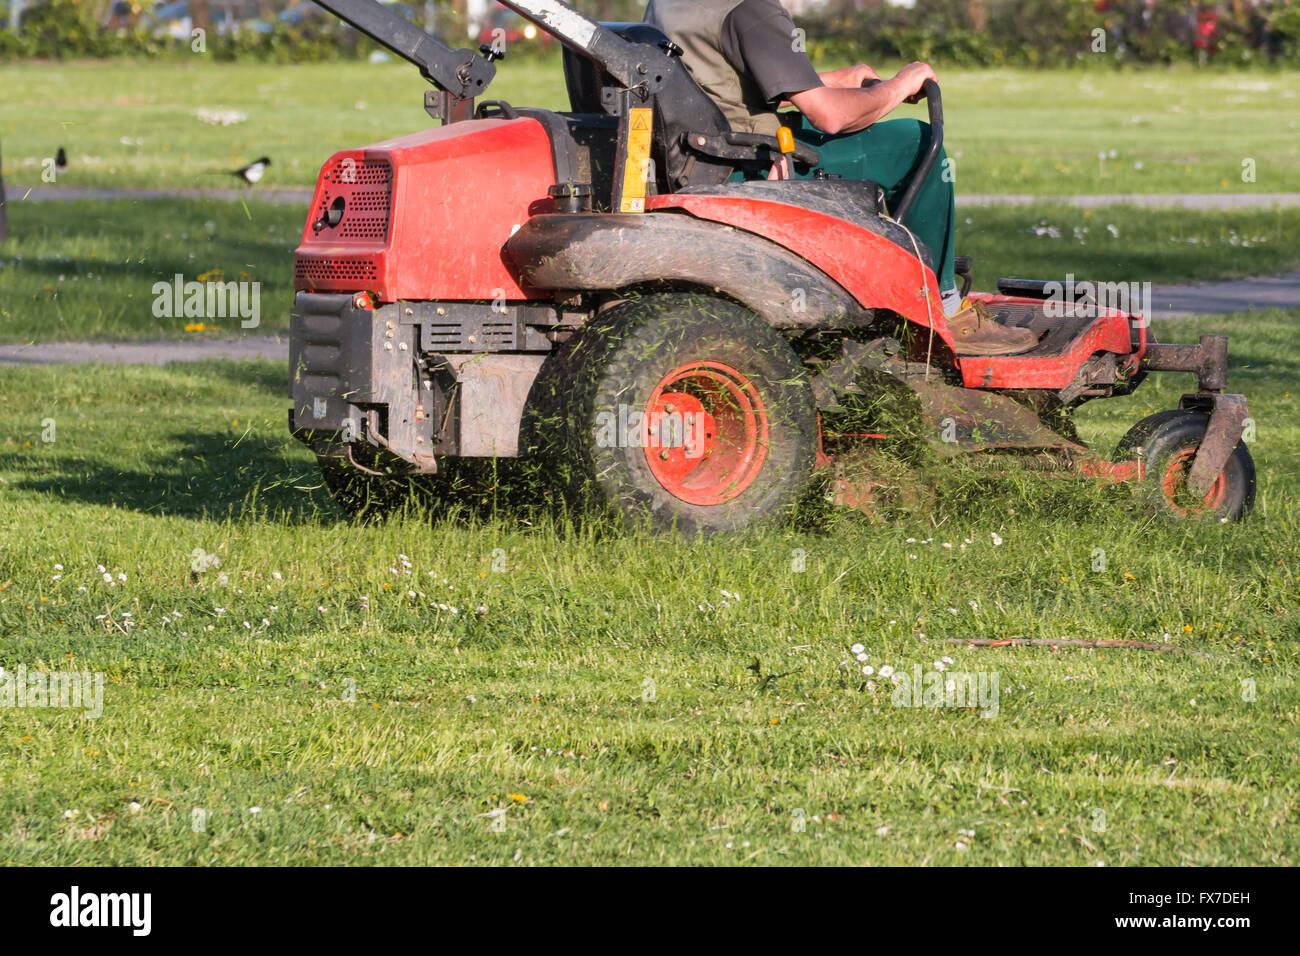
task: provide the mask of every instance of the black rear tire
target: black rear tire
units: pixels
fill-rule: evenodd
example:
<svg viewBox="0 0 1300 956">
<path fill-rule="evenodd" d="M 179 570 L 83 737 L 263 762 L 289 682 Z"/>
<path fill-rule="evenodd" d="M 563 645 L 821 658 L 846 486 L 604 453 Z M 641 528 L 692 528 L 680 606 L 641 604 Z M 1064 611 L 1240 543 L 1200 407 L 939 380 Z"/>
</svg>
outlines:
<svg viewBox="0 0 1300 956">
<path fill-rule="evenodd" d="M 698 294 L 656 294 L 621 303 L 599 314 L 584 329 L 566 360 L 550 401 L 556 428 L 538 430 L 539 452 L 569 476 L 568 487 L 584 501 L 663 530 L 674 528 L 688 534 L 738 530 L 759 523 L 784 520 L 794 512 L 813 469 L 817 444 L 817 419 L 807 374 L 788 342 L 752 312 L 730 301 Z"/>
</svg>

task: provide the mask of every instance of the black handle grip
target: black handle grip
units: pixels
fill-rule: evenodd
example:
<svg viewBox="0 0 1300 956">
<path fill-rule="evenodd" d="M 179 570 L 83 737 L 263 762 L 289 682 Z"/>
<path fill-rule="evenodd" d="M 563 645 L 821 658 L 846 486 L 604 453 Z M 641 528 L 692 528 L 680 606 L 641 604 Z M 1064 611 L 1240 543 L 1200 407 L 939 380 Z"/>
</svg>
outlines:
<svg viewBox="0 0 1300 956">
<path fill-rule="evenodd" d="M 923 160 L 912 177 L 907 188 L 894 213 L 894 217 L 900 224 L 904 221 L 922 186 L 935 165 L 943 144 L 943 115 L 940 88 L 934 80 L 927 80 L 923 85 L 920 92 L 927 100 L 931 139 Z"/>
</svg>

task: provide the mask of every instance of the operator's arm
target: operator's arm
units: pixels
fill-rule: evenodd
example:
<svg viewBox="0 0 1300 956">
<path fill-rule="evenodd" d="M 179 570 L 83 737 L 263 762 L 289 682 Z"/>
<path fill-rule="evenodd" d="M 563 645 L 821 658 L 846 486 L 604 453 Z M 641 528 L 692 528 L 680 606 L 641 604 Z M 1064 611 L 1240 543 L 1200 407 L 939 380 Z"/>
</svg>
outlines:
<svg viewBox="0 0 1300 956">
<path fill-rule="evenodd" d="M 866 128 L 885 116 L 905 101 L 917 95 L 925 81 L 936 78 L 933 69 L 924 63 L 914 62 L 903 68 L 899 73 L 868 88 L 839 88 L 832 86 L 821 86 L 790 94 L 788 99 L 817 129 L 829 134 L 855 132 Z"/>
<path fill-rule="evenodd" d="M 853 132 L 866 128 L 918 93 L 926 80 L 936 78 L 932 69 L 925 63 L 911 63 L 893 77 L 863 89 L 862 82 L 879 79 L 873 69 L 863 64 L 818 75 L 802 46 L 802 33 L 796 29 L 790 15 L 777 0 L 742 0 L 725 19 L 722 41 L 723 50 L 736 68 L 749 76 L 766 102 L 778 106 L 788 101 L 798 108 L 813 126 L 825 133 Z"/>
</svg>

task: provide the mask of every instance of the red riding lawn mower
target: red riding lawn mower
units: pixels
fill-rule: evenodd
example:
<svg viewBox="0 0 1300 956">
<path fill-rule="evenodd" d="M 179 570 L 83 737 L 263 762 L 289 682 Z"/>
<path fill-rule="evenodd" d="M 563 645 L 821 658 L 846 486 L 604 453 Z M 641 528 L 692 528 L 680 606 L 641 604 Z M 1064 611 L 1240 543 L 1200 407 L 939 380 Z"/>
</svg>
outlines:
<svg viewBox="0 0 1300 956">
<path fill-rule="evenodd" d="M 915 430 L 940 452 L 1031 459 L 1075 475 L 1139 484 L 1166 514 L 1226 521 L 1242 518 L 1254 504 L 1254 465 L 1241 437 L 1247 412 L 1244 396 L 1225 394 L 1226 338 L 1204 335 L 1197 345 L 1157 345 L 1141 317 L 1044 282 L 1000 280 L 998 294 L 971 294 L 997 321 L 1036 332 L 1037 344 L 1019 355 L 965 355 L 946 323 L 930 254 L 906 227 L 908 210 L 943 143 L 939 87 L 926 84 L 932 136 L 928 153 L 893 211 L 876 184 L 820 174 L 817 151 L 788 139 L 736 133 L 683 67 L 680 49 L 648 24 L 599 24 L 559 0 L 514 0 L 507 5 L 562 43 L 570 113 L 482 100 L 500 51 L 452 49 L 373 0 L 318 0 L 320 4 L 411 63 L 433 84 L 424 105 L 441 127 L 333 155 L 321 171 L 295 265 L 296 296 L 291 325 L 292 432 L 316 453 L 331 493 L 352 514 L 393 502 L 417 486 L 433 493 L 470 463 L 530 456 L 608 509 L 688 532 L 731 530 L 790 512 L 821 468 L 840 504 L 870 508 L 870 483 L 853 480 L 851 463 L 890 433 L 872 429 L 870 412 L 886 396 L 903 395 Z M 1085 400 L 1127 394 L 1151 371 L 1193 372 L 1199 384 L 1175 409 L 1147 417 L 1125 435 L 1111 461 L 1094 456 L 1075 436 L 1069 412 Z M 733 173 L 764 170 L 784 154 L 809 178 L 742 181 Z"/>
</svg>

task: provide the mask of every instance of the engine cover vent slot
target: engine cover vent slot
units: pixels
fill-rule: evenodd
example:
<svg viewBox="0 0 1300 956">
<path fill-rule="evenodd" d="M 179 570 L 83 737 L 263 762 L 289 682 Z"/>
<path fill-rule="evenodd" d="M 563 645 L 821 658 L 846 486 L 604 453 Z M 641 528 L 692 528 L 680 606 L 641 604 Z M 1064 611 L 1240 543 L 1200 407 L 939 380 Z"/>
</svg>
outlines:
<svg viewBox="0 0 1300 956">
<path fill-rule="evenodd" d="M 513 315 L 498 315 L 492 318 L 481 318 L 470 315 L 437 321 L 426 321 L 421 324 L 421 348 L 425 351 L 443 352 L 448 351 L 512 351 L 520 348 L 520 335 L 519 322 Z"/>
</svg>

